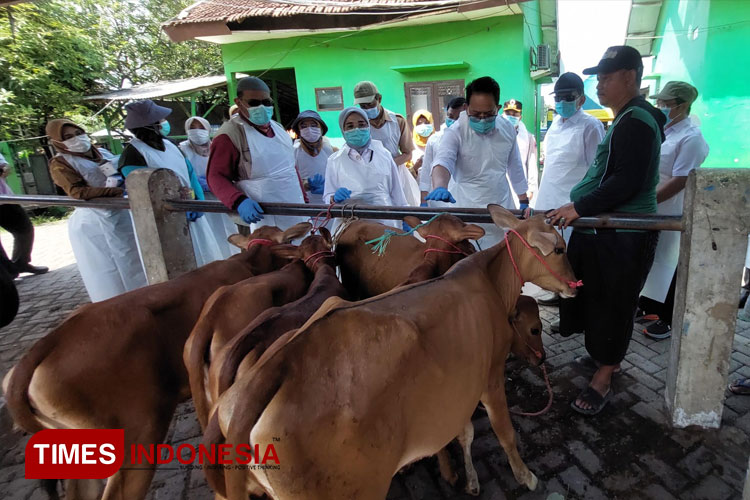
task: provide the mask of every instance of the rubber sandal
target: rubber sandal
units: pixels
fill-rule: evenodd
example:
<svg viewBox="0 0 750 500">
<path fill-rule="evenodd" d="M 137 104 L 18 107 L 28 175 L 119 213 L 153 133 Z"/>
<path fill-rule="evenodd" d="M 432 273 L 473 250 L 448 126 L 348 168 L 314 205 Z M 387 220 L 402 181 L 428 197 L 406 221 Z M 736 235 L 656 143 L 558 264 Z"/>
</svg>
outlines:
<svg viewBox="0 0 750 500">
<path fill-rule="evenodd" d="M 728 390 L 734 394 L 739 395 L 750 395 L 750 378 L 743 378 L 731 382 L 728 386 Z"/>
<path fill-rule="evenodd" d="M 662 340 L 667 339 L 671 337 L 671 326 L 664 321 L 658 320 L 642 330 L 643 334 L 648 337 L 654 340 Z"/>
<path fill-rule="evenodd" d="M 647 314 L 636 318 L 635 322 L 639 324 L 644 324 L 659 320 L 660 319 L 658 315 L 654 314 Z"/>
<path fill-rule="evenodd" d="M 581 414 L 588 416 L 592 416 L 601 412 L 608 402 L 612 393 L 611 389 L 603 396 L 590 386 L 589 386 L 579 394 L 577 398 L 570 403 L 572 409 Z M 579 407 L 575 402 L 580 399 L 592 407 L 587 409 Z"/>
<path fill-rule="evenodd" d="M 599 369 L 600 364 L 596 361 L 589 355 L 583 355 L 575 358 L 575 362 L 583 368 L 591 371 L 595 371 Z M 619 367 L 613 371 L 613 375 L 621 372 L 621 368 Z"/>
</svg>

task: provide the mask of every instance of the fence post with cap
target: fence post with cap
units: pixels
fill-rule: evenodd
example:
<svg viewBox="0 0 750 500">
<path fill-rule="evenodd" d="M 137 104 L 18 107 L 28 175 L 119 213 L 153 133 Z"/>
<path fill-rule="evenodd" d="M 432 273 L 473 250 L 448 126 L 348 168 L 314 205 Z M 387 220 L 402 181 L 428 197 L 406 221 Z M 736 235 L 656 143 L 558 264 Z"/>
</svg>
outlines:
<svg viewBox="0 0 750 500">
<path fill-rule="evenodd" d="M 177 277 L 197 267 L 187 219 L 184 211 L 171 211 L 166 206 L 166 200 L 180 198 L 181 183 L 175 173 L 167 169 L 144 168 L 135 170 L 126 177 L 126 184 L 139 248 L 149 284 L 161 283 Z"/>
<path fill-rule="evenodd" d="M 750 170 L 701 168 L 691 172 L 687 181 L 684 205 L 685 230 L 682 234 L 676 286 L 671 345 L 667 373 L 665 397 L 673 426 L 682 428 L 694 425 L 707 428 L 718 428 L 721 422 L 737 319 L 739 290 L 750 225 Z"/>
</svg>

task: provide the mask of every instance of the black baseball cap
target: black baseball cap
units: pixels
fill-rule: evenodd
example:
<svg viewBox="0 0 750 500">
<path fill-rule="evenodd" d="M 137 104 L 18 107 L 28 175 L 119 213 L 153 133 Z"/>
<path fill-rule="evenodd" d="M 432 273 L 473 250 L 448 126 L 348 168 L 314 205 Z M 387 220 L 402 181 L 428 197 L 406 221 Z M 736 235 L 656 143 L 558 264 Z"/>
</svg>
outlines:
<svg viewBox="0 0 750 500">
<path fill-rule="evenodd" d="M 582 70 L 584 75 L 591 75 L 601 73 L 611 73 L 615 71 L 623 69 L 628 70 L 638 70 L 643 68 L 641 55 L 635 48 L 628 46 L 613 46 L 608 48 L 597 66 Z"/>
<path fill-rule="evenodd" d="M 576 74 L 571 72 L 568 72 L 561 75 L 560 76 L 555 83 L 554 88 L 554 94 L 563 93 L 567 94 L 569 93 L 576 92 L 580 95 L 584 95 L 584 84 L 582 79 Z"/>
</svg>

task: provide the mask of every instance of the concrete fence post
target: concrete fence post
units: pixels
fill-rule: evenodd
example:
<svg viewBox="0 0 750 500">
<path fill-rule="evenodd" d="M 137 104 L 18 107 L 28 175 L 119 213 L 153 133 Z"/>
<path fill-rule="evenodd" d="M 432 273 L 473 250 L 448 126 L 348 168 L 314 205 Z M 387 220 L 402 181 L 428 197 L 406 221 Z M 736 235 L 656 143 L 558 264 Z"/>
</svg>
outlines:
<svg viewBox="0 0 750 500">
<path fill-rule="evenodd" d="M 179 199 L 181 185 L 177 176 L 171 170 L 146 168 L 136 170 L 129 174 L 126 180 L 126 184 L 139 247 L 145 268 L 148 284 L 155 284 L 169 280 L 196 268 L 196 264 L 191 237 L 185 213 L 166 210 L 164 202 L 169 199 Z"/>
<path fill-rule="evenodd" d="M 690 173 L 686 188 L 684 207 L 685 229 L 682 235 L 677 276 L 672 336 L 665 395 L 673 426 L 682 428 L 693 425 L 708 428 L 718 428 L 721 422 L 738 310 L 738 293 L 750 226 L 750 170 L 738 169 L 713 169 L 701 168 Z"/>
</svg>

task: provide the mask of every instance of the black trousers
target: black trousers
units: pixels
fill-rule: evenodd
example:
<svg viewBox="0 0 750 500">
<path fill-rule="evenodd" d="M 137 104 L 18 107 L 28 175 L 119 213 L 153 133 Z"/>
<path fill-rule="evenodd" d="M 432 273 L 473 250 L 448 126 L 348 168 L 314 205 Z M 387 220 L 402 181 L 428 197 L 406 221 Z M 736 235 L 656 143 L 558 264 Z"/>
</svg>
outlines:
<svg viewBox="0 0 750 500">
<path fill-rule="evenodd" d="M 0 206 L 0 226 L 13 235 L 14 242 L 12 255 L 10 259 L 0 243 L 0 264 L 10 271 L 12 274 L 16 266 L 26 266 L 31 260 L 31 255 L 33 246 L 34 234 L 34 228 L 28 216 L 24 210 L 20 205 L 4 204 Z"/>
<path fill-rule="evenodd" d="M 644 285 L 652 264 L 658 239 L 658 232 L 618 232 L 614 230 L 598 230 L 596 234 L 588 234 L 574 230 L 568 246 L 568 257 L 576 277 L 584 282 L 575 298 L 560 300 L 560 331 L 564 334 L 584 332 L 587 351 L 598 362 L 608 365 L 618 364 L 625 356 L 632 334 L 635 313 L 641 289 Z"/>
</svg>

